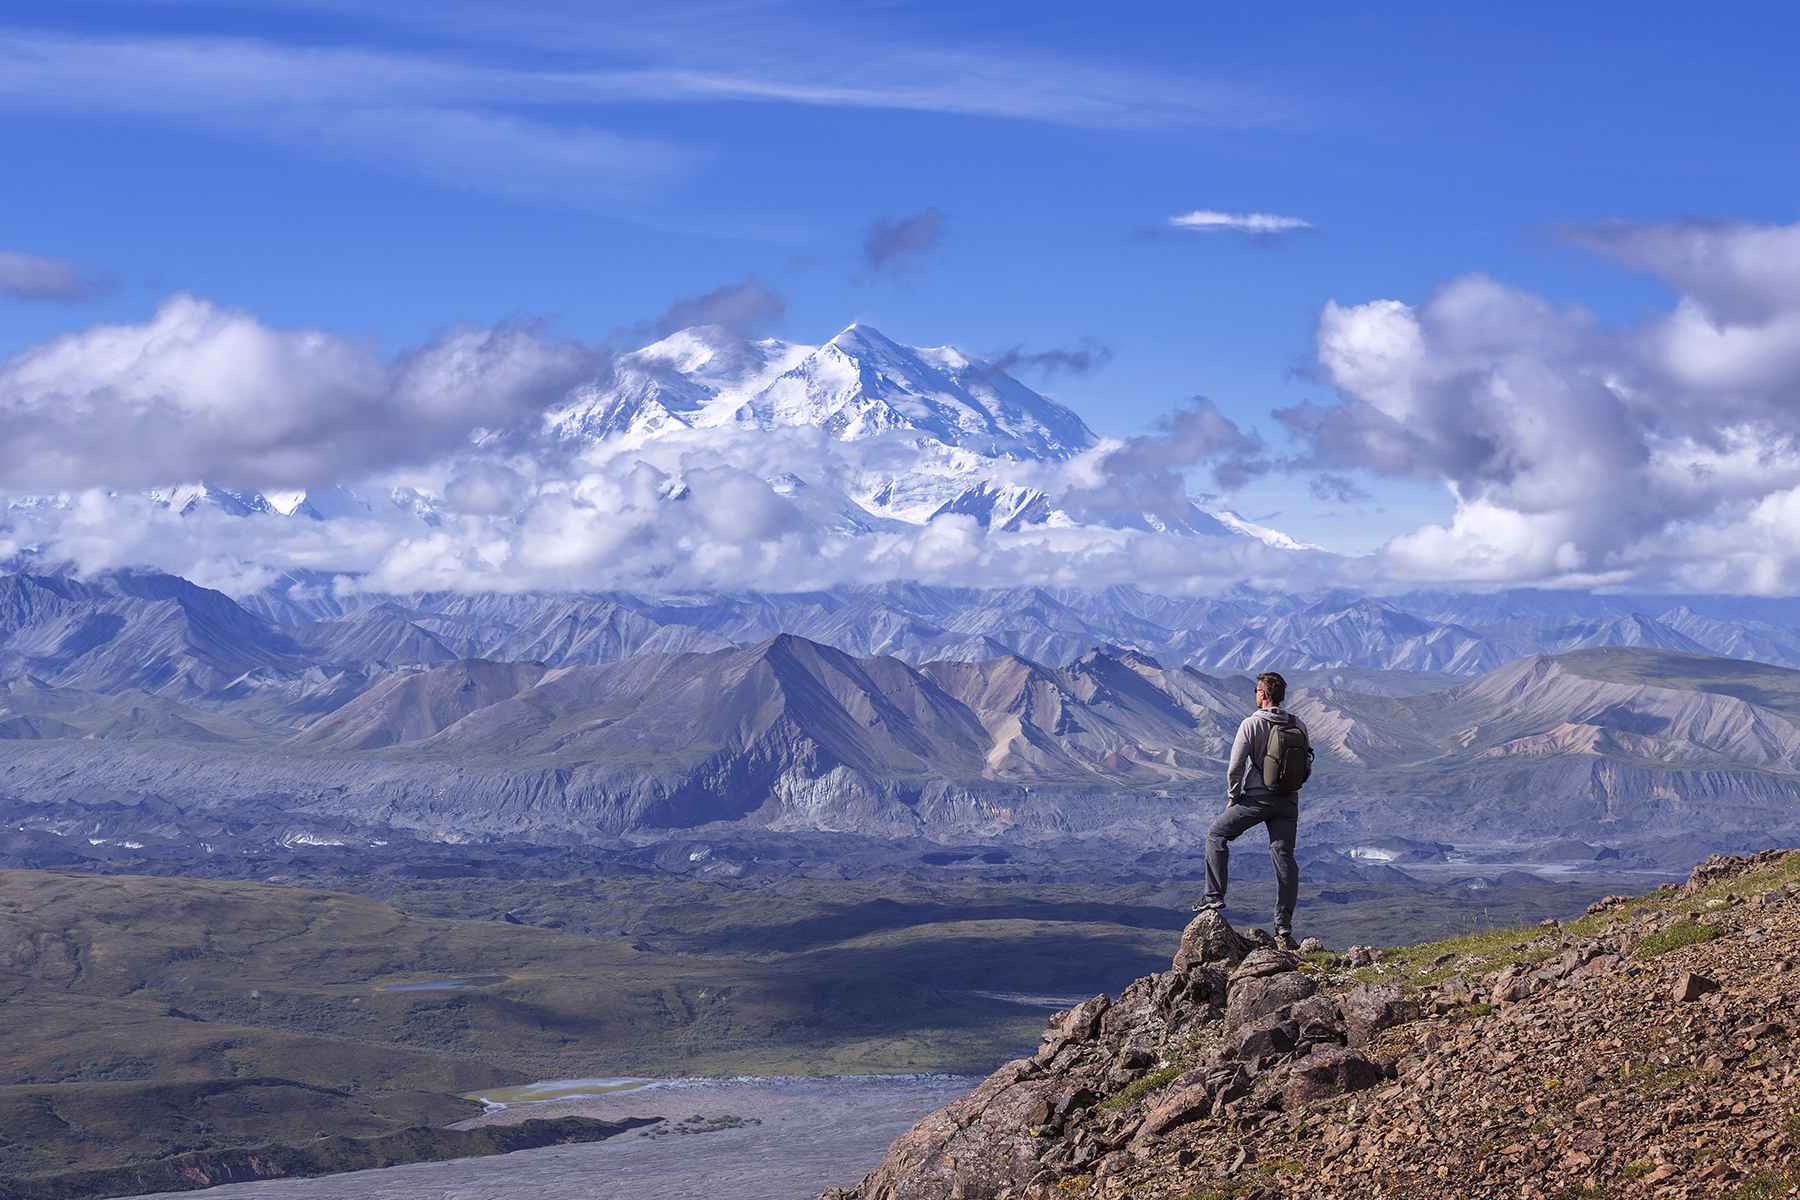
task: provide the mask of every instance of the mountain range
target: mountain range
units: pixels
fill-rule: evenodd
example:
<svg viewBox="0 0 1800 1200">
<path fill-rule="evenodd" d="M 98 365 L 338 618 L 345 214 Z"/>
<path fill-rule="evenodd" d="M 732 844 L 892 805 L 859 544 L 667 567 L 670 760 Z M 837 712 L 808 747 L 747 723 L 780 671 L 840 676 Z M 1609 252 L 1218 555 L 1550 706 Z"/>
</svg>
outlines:
<svg viewBox="0 0 1800 1200">
<path fill-rule="evenodd" d="M 1800 668 L 1800 602 L 1723 597 L 1668 597 L 1513 591 L 1493 594 L 1418 592 L 1377 598 L 1344 591 L 1295 595 L 1238 587 L 1217 596 L 1168 596 L 1125 585 L 1093 590 L 1044 587 L 985 589 L 898 584 L 793 593 L 722 592 L 660 596 L 625 593 L 420 593 L 393 595 L 346 590 L 331 577 L 291 572 L 261 591 L 240 598 L 241 606 L 298 640 L 368 639 L 367 654 L 386 636 L 401 642 L 386 665 L 453 657 L 542 660 L 551 665 L 601 661 L 648 650 L 715 649 L 792 633 L 855 653 L 892 655 L 916 663 L 940 659 L 979 660 L 1008 652 L 1063 666 L 1099 644 L 1125 645 L 1163 661 L 1214 671 L 1371 669 L 1473 676 L 1524 656 L 1617 645 L 1712 654 Z"/>
<path fill-rule="evenodd" d="M 1483 634 L 1359 598 L 1274 602 L 1247 618 L 1248 599 L 1184 601 L 1133 592 L 1099 596 L 875 590 L 858 596 L 728 597 L 659 602 L 627 597 L 456 596 L 360 601 L 277 590 L 248 606 L 171 576 L 127 574 L 96 578 L 0 576 L 0 786 L 8 821 L 101 839 L 358 841 L 387 836 L 563 842 L 639 837 L 720 824 L 929 838 L 1114 839 L 1155 846 L 1192 844 L 1216 803 L 1224 754 L 1252 689 L 1247 672 L 1273 661 L 1293 670 L 1292 707 L 1308 721 L 1323 759 L 1308 796 L 1308 835 L 1344 847 L 1396 835 L 1490 844 L 1569 837 L 1614 844 L 1700 837 L 1718 843 L 1795 826 L 1800 809 L 1800 672 L 1648 643 L 1649 620 L 1606 616 L 1598 599 L 1581 627 L 1640 639 L 1632 645 L 1526 654 L 1480 672 Z M 1033 655 L 1005 646 L 1003 638 L 1054 649 L 1094 637 L 1121 628 L 1183 632 L 1211 647 L 1199 621 L 1229 622 L 1314 649 L 1314 670 L 1249 635 L 1232 638 L 1235 660 L 1217 669 L 1107 639 L 1068 656 Z M 1338 661 L 1391 629 L 1397 645 L 1474 646 L 1412 673 Z M 767 628 L 801 616 L 854 642 L 875 627 L 923 652 L 943 631 L 964 654 L 908 657 Z M 1534 595 L 1477 598 L 1468 614 L 1490 627 L 1533 628 Z M 1444 617 L 1448 598 L 1419 595 L 1410 604 Z"/>
</svg>

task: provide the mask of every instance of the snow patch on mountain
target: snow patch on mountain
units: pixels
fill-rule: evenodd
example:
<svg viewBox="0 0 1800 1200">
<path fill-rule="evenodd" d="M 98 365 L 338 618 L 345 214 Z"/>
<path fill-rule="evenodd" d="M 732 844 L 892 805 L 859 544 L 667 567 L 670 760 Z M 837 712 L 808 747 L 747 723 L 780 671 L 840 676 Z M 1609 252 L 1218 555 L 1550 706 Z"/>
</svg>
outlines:
<svg viewBox="0 0 1800 1200">
<path fill-rule="evenodd" d="M 1207 510 L 1209 515 L 1232 530 L 1254 538 L 1272 547 L 1287 550 L 1322 550 L 1323 548 L 1314 544 L 1302 542 L 1281 531 L 1246 520 L 1230 510 L 1214 509 Z"/>
</svg>

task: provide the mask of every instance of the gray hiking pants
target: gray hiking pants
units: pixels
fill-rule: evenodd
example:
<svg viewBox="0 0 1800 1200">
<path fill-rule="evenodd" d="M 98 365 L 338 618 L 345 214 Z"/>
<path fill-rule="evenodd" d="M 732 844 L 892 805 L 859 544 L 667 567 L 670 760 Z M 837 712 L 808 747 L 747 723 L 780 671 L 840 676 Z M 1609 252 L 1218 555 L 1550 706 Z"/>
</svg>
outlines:
<svg viewBox="0 0 1800 1200">
<path fill-rule="evenodd" d="M 1256 796 L 1233 801 L 1209 827 L 1206 854 L 1207 902 L 1223 905 L 1228 885 L 1229 843 L 1258 824 L 1266 824 L 1277 885 L 1275 925 L 1278 930 L 1291 929 L 1297 898 L 1299 875 L 1294 853 L 1297 830 L 1298 806 L 1296 800 L 1271 796 Z"/>
</svg>

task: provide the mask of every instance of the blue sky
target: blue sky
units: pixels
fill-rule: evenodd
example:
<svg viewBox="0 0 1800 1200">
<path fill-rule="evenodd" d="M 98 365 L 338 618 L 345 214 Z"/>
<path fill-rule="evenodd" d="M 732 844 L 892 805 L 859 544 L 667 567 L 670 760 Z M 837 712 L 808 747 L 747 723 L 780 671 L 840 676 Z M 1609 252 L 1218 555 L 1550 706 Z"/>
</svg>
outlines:
<svg viewBox="0 0 1800 1200">
<path fill-rule="evenodd" d="M 0 29 L 0 249 L 68 262 L 112 285 L 76 303 L 0 298 L 0 353 L 102 321 L 142 320 L 167 293 L 186 290 L 283 326 L 316 326 L 400 348 L 454 323 L 541 316 L 566 335 L 599 340 L 693 294 L 756 275 L 787 300 L 776 334 L 814 342 L 859 319 L 903 341 L 989 351 L 1102 343 L 1113 356 L 1091 375 L 1027 379 L 1072 404 L 1102 433 L 1137 433 L 1184 398 L 1202 393 L 1281 451 L 1293 449 L 1270 409 L 1333 396 L 1315 366 L 1320 307 L 1392 298 L 1415 304 L 1472 271 L 1623 326 L 1668 308 L 1670 288 L 1570 242 L 1565 227 L 1694 218 L 1773 224 L 1795 217 L 1793 15 L 1783 8 L 1517 4 L 1484 12 L 1439 5 L 1253 7 L 1060 5 L 791 5 L 618 6 L 568 3 L 406 5 L 309 0 L 265 4 L 13 2 Z M 1304 473 L 1272 472 L 1230 499 L 1236 509 L 1337 549 L 1363 551 L 1452 508 L 1441 481 L 1373 475 L 1350 465 L 1374 499 L 1352 507 L 1313 498 Z M 862 257 L 870 223 L 932 209 L 943 214 L 937 243 L 876 271 Z M 1312 228 L 1272 238 L 1172 229 L 1169 218 L 1193 210 L 1291 215 Z"/>
</svg>

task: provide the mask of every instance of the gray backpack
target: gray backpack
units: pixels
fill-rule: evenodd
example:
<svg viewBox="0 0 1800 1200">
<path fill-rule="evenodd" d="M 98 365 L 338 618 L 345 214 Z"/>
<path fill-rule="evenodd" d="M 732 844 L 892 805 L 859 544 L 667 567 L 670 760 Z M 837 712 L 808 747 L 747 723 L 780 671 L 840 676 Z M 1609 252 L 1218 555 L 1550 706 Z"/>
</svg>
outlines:
<svg viewBox="0 0 1800 1200">
<path fill-rule="evenodd" d="M 1298 793 L 1310 776 L 1314 755 L 1308 736 L 1301 726 L 1290 718 L 1285 722 L 1274 722 L 1270 730 L 1262 766 L 1263 783 L 1270 792 L 1289 795 Z"/>
</svg>

